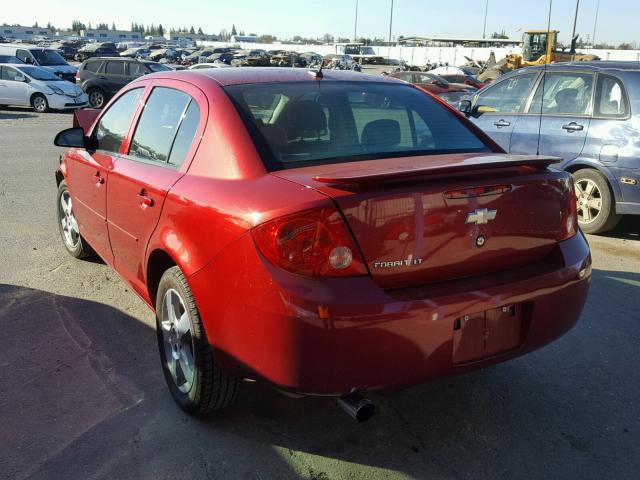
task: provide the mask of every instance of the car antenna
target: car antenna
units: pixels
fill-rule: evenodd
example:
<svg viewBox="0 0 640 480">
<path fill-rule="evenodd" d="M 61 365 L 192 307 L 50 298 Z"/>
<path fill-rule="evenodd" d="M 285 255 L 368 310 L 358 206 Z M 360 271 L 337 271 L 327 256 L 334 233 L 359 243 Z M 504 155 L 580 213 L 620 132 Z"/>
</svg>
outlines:
<svg viewBox="0 0 640 480">
<path fill-rule="evenodd" d="M 546 57 L 546 51 L 545 53 L 545 61 L 543 74 L 542 87 L 541 101 L 539 123 L 537 143 L 536 155 L 540 155 L 540 143 L 543 109 L 546 82 L 547 66 L 550 59 Z M 549 0 L 548 24 L 547 29 L 547 52 L 549 51 L 550 33 L 550 27 L 552 8 L 552 1 L 554 0 Z"/>
<path fill-rule="evenodd" d="M 322 72 L 324 61 L 324 59 L 322 59 L 320 63 L 320 66 L 318 70 L 309 70 L 309 74 L 313 76 L 315 78 L 319 80 L 323 78 L 323 74 Z"/>
</svg>

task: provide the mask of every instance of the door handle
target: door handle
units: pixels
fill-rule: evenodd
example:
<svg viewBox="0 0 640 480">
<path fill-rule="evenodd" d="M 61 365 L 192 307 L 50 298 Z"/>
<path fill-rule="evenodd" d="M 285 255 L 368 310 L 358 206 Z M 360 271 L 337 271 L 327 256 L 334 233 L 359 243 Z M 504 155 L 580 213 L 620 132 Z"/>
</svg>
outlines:
<svg viewBox="0 0 640 480">
<path fill-rule="evenodd" d="M 94 173 L 94 177 L 96 180 L 96 186 L 98 187 L 103 184 L 104 184 L 105 180 L 104 179 L 101 175 L 99 171 L 96 171 L 95 175 Z"/>
<path fill-rule="evenodd" d="M 154 201 L 152 197 L 148 196 L 145 190 L 143 188 L 138 194 L 138 200 L 139 198 L 141 208 L 151 207 L 154 205 Z"/>
<path fill-rule="evenodd" d="M 563 129 L 571 133 L 577 131 L 582 131 L 584 128 L 584 126 L 576 123 L 577 122 L 572 122 L 570 123 L 562 126 L 562 130 Z"/>
<path fill-rule="evenodd" d="M 510 122 L 506 121 L 503 119 L 500 120 L 495 122 L 494 121 L 493 125 L 499 128 L 506 127 L 510 126 Z"/>
</svg>

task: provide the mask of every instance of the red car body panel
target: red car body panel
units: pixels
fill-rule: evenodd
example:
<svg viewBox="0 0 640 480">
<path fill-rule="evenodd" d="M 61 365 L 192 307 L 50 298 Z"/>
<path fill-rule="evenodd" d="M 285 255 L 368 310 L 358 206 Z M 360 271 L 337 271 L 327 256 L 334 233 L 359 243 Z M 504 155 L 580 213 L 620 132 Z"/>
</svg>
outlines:
<svg viewBox="0 0 640 480">
<path fill-rule="evenodd" d="M 238 375 L 266 380 L 280 387 L 303 393 L 340 395 L 358 389 L 408 386 L 447 374 L 508 359 L 544 345 L 570 329 L 579 317 L 589 287 L 590 261 L 589 248 L 581 232 L 563 240 L 561 229 L 569 182 L 567 174 L 536 167 L 534 160 L 507 159 L 496 145 L 478 132 L 495 156 L 481 161 L 476 154 L 455 154 L 355 162 L 268 172 L 237 110 L 223 89 L 224 85 L 284 81 L 316 81 L 306 70 L 257 68 L 153 74 L 133 82 L 111 100 L 110 105 L 129 89 L 145 86 L 141 106 L 154 86 L 168 86 L 187 92 L 197 101 L 201 114 L 196 139 L 179 170 L 134 161 L 126 155 L 142 107 L 134 114 L 119 153 L 110 156 L 72 148 L 64 155 L 60 172 L 67 180 L 82 234 L 151 308 L 156 308 L 149 270 L 156 252 L 168 255 L 185 274 L 216 356 Z M 250 230 L 267 221 L 303 210 L 328 206 L 340 209 L 364 257 L 369 275 L 340 278 L 315 278 L 288 272 L 270 263 L 258 249 Z M 441 171 L 385 184 L 384 173 L 365 184 L 357 183 L 367 171 L 395 170 L 435 164 Z M 446 191 L 497 184 L 510 184 L 515 195 L 443 200 Z M 399 253 L 424 256 L 422 268 L 375 271 L 375 261 L 392 261 Z M 488 225 L 469 226 L 463 219 L 468 212 L 485 207 L 501 209 L 500 219 Z M 394 80 L 349 72 L 326 72 L 324 81 L 338 79 L 385 82 Z M 490 240 L 481 251 L 468 242 L 482 234 Z M 424 234 L 404 236 L 408 225 Z M 529 229 L 521 214 L 530 208 Z M 463 177 L 454 166 L 467 163 Z M 536 198 L 543 183 L 545 199 Z"/>
</svg>

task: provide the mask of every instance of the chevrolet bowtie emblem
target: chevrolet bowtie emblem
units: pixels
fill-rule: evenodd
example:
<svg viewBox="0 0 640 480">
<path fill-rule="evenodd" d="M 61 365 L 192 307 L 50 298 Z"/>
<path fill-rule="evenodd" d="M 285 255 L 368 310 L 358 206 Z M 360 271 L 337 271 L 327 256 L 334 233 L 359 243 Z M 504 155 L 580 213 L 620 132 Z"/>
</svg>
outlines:
<svg viewBox="0 0 640 480">
<path fill-rule="evenodd" d="M 490 210 L 485 208 L 483 209 L 478 209 L 473 212 L 468 213 L 465 223 L 468 224 L 484 225 L 489 223 L 489 221 L 494 220 L 497 214 L 497 210 Z"/>
</svg>

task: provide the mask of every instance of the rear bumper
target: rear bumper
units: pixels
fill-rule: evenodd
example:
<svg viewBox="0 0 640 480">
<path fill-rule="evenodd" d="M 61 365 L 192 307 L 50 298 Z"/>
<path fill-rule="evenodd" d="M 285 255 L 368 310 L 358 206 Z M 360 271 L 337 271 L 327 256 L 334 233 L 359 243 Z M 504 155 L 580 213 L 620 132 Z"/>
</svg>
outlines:
<svg viewBox="0 0 640 480">
<path fill-rule="evenodd" d="M 220 361 L 238 374 L 269 381 L 281 388 L 308 394 L 339 395 L 358 389 L 398 388 L 424 383 L 439 376 L 460 372 L 503 361 L 537 349 L 559 337 L 574 326 L 580 315 L 588 293 L 591 265 L 588 243 L 581 233 L 559 244 L 549 265 L 434 286 L 391 292 L 380 289 L 370 277 L 316 280 L 284 272 L 272 266 L 257 253 L 250 235 L 245 236 L 211 264 L 189 278 L 209 339 Z M 508 351 L 463 364 L 454 360 L 454 329 L 456 320 L 468 315 L 495 309 L 508 305 L 522 306 L 522 326 L 520 343 Z"/>
</svg>

